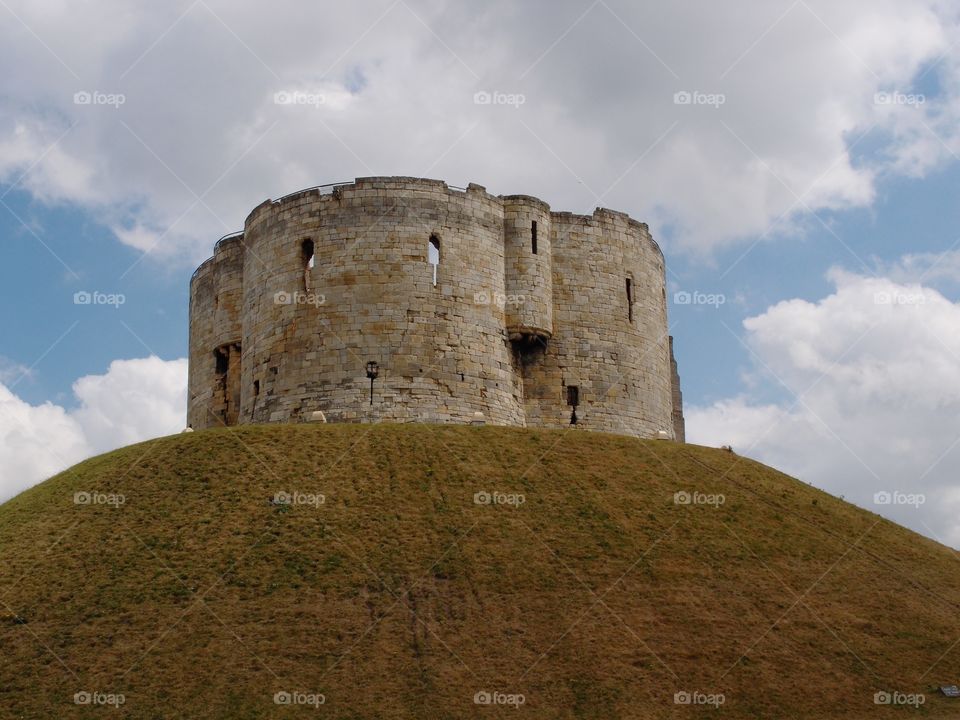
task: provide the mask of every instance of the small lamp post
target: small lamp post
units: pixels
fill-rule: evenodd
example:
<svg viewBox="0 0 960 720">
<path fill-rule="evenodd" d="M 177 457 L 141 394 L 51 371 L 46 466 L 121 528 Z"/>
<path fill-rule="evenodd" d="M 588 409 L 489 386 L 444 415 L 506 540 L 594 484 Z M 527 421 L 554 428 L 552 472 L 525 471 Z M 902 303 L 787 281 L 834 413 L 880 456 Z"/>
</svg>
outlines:
<svg viewBox="0 0 960 720">
<path fill-rule="evenodd" d="M 370 380 L 370 404 L 373 405 L 373 396 L 374 380 L 378 377 L 379 371 L 378 363 L 374 361 L 369 361 L 366 365 L 366 375 Z"/>
</svg>

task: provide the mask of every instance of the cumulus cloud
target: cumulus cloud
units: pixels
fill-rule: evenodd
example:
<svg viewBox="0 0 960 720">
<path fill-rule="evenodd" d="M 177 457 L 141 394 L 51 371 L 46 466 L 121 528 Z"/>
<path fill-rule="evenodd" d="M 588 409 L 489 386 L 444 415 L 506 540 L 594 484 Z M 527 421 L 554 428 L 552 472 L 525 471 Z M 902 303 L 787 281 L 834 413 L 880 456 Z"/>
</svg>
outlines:
<svg viewBox="0 0 960 720">
<path fill-rule="evenodd" d="M 78 406 L 69 409 L 49 402 L 34 406 L 22 400 L 5 385 L 0 384 L 0 502 L 89 456 L 146 439 L 174 433 L 183 427 L 185 421 L 187 364 L 186 358 L 167 362 L 151 355 L 147 358 L 113 361 L 105 374 L 83 376 L 72 385 Z"/>
<path fill-rule="evenodd" d="M 689 441 L 711 445 L 732 444 L 734 448 L 944 542 L 960 548 L 960 494 L 957 480 L 960 470 L 960 342 L 960 306 L 927 286 L 833 270 L 829 275 L 836 291 L 816 302 L 797 299 L 781 302 L 744 321 L 745 342 L 753 359 L 751 393 L 687 409 Z M 778 392 L 785 398 L 778 402 L 763 402 L 760 397 Z M 923 504 L 909 502 L 909 496 L 923 496 Z"/>
<path fill-rule="evenodd" d="M 632 3 L 625 0 L 464 3 L 404 0 L 324 5 L 277 0 L 266 15 L 258 6 L 215 0 L 185 0 L 134 6 L 115 0 L 76 5 L 10 0 L 1 16 L 0 62 L 30 70 L 0 78 L 0 177 L 49 202 L 69 202 L 93 209 L 124 244 L 188 263 L 208 253 L 213 238 L 239 228 L 247 212 L 265 198 L 315 184 L 374 174 L 425 175 L 486 184 L 494 192 L 538 194 L 559 208 L 589 212 L 596 204 L 619 208 L 649 221 L 688 248 L 713 249 L 751 235 L 795 229 L 809 211 L 869 205 L 884 173 L 919 175 L 958 152 L 960 34 L 950 5 L 934 0 L 803 0 L 791 4 L 746 0 L 733 9 L 722 3 Z M 923 75 L 938 78 L 939 93 L 920 104 L 897 99 L 914 93 L 913 82 Z M 881 149 L 869 163 L 855 160 L 855 144 L 868 135 Z M 724 103 L 699 103 L 696 98 L 720 95 Z M 75 104 L 77 92 L 91 94 L 90 102 Z M 494 101 L 476 104 L 478 91 Z"/>
</svg>

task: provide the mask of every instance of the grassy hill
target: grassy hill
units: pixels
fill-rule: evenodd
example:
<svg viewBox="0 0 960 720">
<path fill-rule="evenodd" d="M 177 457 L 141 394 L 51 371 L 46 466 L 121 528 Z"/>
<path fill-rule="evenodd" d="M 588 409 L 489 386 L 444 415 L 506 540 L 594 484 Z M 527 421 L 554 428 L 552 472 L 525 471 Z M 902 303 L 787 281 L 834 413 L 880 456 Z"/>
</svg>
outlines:
<svg viewBox="0 0 960 720">
<path fill-rule="evenodd" d="M 721 450 L 583 432 L 416 425 L 274 425 L 216 429 L 145 442 L 91 459 L 0 505 L 0 718 L 474 718 L 839 718 L 960 717 L 960 702 L 934 694 L 933 686 L 960 681 L 960 561 L 951 550 L 755 462 Z M 875 705 L 876 692 L 924 693 L 921 707 Z M 76 693 L 103 693 L 89 704 L 74 703 Z M 712 704 L 677 704 L 677 692 Z M 687 492 L 699 502 L 675 502 L 677 492 Z"/>
</svg>

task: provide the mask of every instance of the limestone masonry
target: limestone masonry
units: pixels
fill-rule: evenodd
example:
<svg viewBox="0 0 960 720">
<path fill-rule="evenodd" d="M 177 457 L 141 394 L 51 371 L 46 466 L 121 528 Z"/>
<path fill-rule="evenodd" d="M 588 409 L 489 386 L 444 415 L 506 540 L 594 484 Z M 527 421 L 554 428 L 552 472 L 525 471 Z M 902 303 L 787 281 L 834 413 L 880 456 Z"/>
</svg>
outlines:
<svg viewBox="0 0 960 720">
<path fill-rule="evenodd" d="M 622 213 L 599 208 L 590 216 L 552 211 L 544 201 L 526 195 L 494 196 L 477 184 L 458 190 L 441 181 L 403 177 L 377 177 L 305 190 L 257 206 L 246 219 L 243 232 L 224 237 L 191 278 L 188 424 L 195 429 L 224 424 L 306 421 L 324 416 L 330 422 L 473 422 L 532 427 L 577 427 L 636 436 L 684 439 L 681 392 L 667 324 L 664 258 L 645 225 Z"/>
</svg>

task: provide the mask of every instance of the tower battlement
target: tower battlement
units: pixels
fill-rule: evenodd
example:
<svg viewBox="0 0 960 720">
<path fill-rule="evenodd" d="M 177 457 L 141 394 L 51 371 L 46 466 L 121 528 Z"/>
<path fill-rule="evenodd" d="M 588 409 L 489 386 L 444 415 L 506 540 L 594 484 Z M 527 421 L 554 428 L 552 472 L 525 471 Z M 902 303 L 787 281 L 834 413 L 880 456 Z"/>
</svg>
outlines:
<svg viewBox="0 0 960 720">
<path fill-rule="evenodd" d="M 554 427 L 569 425 L 636 436 L 683 438 L 681 394 L 667 326 L 664 259 L 647 226 L 623 213 L 598 207 L 591 216 L 552 211 L 546 202 L 528 195 L 493 196 L 476 183 L 461 190 L 438 180 L 407 177 L 371 177 L 303 190 L 259 205 L 247 216 L 243 231 L 223 237 L 191 278 L 188 424 L 197 429 L 222 424 L 302 421 L 321 410 L 329 421 L 469 423 L 480 417 L 491 424 Z M 368 363 L 376 363 L 376 377 L 368 378 Z"/>
</svg>

